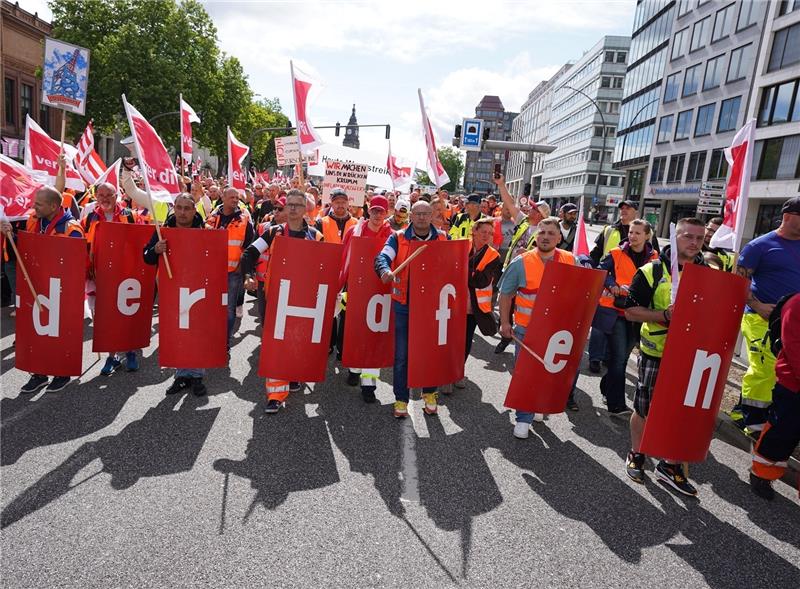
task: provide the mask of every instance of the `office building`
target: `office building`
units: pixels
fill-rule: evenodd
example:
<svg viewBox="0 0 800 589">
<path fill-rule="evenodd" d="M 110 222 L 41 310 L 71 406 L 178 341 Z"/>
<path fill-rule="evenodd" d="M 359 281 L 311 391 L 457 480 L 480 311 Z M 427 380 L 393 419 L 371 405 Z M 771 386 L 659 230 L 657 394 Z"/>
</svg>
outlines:
<svg viewBox="0 0 800 589">
<path fill-rule="evenodd" d="M 495 187 L 491 180 L 495 163 L 503 164 L 504 152 L 484 150 L 467 152 L 464 176 L 464 190 L 468 193 L 474 192 L 485 194 L 492 191 Z M 488 138 L 494 140 L 510 140 L 513 122 L 518 113 L 506 112 L 503 104 L 499 97 L 487 95 L 483 97 L 475 110 L 475 117 L 483 120 L 489 134 Z"/>
</svg>

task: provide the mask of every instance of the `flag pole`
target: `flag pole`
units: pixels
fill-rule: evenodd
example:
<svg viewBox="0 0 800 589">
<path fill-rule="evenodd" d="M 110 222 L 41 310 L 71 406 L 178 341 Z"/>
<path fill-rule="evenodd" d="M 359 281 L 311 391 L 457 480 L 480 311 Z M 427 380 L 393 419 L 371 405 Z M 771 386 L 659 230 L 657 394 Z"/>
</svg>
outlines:
<svg viewBox="0 0 800 589">
<path fill-rule="evenodd" d="M 304 161 L 302 143 L 299 124 L 300 124 L 298 113 L 294 71 L 293 66 L 293 61 L 290 59 L 290 70 L 291 76 L 293 97 L 295 109 L 296 134 L 298 141 L 299 167 L 299 178 L 302 185 L 302 189 L 305 193 L 305 182 L 303 172 Z"/>
<path fill-rule="evenodd" d="M 40 313 L 43 311 L 40 301 L 30 278 L 24 262 L 14 241 L 12 233 L 7 233 L 6 238 L 10 243 L 18 264 L 21 270 L 25 280 L 28 286 L 34 301 Z"/>
</svg>

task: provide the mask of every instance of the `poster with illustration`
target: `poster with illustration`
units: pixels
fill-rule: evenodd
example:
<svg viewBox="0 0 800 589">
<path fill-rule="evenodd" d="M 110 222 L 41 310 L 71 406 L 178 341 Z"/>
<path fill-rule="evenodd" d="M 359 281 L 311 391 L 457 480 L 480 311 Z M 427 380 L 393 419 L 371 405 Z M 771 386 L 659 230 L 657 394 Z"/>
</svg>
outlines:
<svg viewBox="0 0 800 589">
<path fill-rule="evenodd" d="M 90 50 L 51 38 L 45 38 L 45 51 L 43 63 L 42 104 L 60 108 L 73 113 L 84 115 L 86 107 L 90 54 Z"/>
</svg>

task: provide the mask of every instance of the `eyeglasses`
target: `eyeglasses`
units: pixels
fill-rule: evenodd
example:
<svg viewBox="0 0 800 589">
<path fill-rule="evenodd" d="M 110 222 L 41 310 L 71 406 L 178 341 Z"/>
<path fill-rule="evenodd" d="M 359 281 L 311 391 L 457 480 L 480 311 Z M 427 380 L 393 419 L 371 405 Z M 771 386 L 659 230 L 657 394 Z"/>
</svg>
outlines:
<svg viewBox="0 0 800 589">
<path fill-rule="evenodd" d="M 307 205 L 300 203 L 288 203 L 284 206 L 291 209 L 303 208 Z"/>
</svg>

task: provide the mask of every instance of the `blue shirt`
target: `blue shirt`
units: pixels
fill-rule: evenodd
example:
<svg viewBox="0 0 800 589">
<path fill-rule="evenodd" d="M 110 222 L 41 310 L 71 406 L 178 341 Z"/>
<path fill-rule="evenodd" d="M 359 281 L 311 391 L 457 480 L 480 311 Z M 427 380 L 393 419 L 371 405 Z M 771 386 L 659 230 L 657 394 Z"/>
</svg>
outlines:
<svg viewBox="0 0 800 589">
<path fill-rule="evenodd" d="M 743 248 L 738 261 L 738 265 L 753 271 L 751 288 L 754 296 L 764 304 L 775 304 L 779 299 L 788 294 L 800 291 L 800 240 L 790 240 L 779 237 L 776 231 L 772 231 L 751 241 Z M 747 311 L 753 311 L 748 306 Z"/>
</svg>

